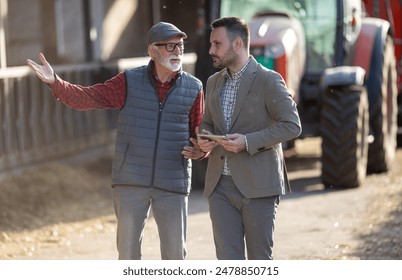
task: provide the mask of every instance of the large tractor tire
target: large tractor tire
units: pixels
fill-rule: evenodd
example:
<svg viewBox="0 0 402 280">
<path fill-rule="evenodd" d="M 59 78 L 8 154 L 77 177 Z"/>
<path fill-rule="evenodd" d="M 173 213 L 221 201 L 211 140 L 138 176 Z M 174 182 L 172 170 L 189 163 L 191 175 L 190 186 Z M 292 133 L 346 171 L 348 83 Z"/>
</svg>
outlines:
<svg viewBox="0 0 402 280">
<path fill-rule="evenodd" d="M 389 170 L 394 159 L 397 145 L 397 115 L 398 111 L 397 104 L 397 83 L 396 64 L 393 43 L 391 38 L 387 38 L 383 51 L 376 46 L 373 51 L 373 55 L 371 63 L 371 69 L 368 76 L 367 84 L 369 99 L 370 126 L 372 135 L 374 136 L 374 141 L 369 144 L 367 172 L 372 173 L 381 173 Z"/>
<path fill-rule="evenodd" d="M 322 151 L 322 182 L 326 188 L 352 188 L 360 186 L 364 181 L 366 177 L 367 157 L 368 149 L 369 119 L 367 93 L 365 87 L 354 85 L 353 86 L 333 87 L 328 89 L 323 95 L 320 125 L 322 141 L 321 147 Z"/>
</svg>

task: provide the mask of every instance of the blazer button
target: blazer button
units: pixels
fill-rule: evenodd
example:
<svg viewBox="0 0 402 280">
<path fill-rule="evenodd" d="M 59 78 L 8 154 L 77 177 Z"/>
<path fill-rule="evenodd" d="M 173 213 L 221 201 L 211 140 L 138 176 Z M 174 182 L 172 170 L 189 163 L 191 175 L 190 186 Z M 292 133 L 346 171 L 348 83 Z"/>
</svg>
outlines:
<svg viewBox="0 0 402 280">
<path fill-rule="evenodd" d="M 224 160 L 224 156 L 221 156 L 220 159 L 223 160 Z"/>
</svg>

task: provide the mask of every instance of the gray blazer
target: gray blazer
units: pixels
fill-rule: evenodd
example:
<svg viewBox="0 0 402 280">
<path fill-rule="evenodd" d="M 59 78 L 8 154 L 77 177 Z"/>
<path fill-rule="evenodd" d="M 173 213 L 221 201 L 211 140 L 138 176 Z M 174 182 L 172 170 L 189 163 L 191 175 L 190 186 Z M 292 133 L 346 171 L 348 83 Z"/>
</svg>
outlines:
<svg viewBox="0 0 402 280">
<path fill-rule="evenodd" d="M 232 124 L 230 130 L 226 132 L 224 119 L 220 101 L 220 94 L 225 81 L 225 70 L 216 73 L 208 79 L 206 89 L 205 112 L 200 130 L 207 129 L 215 134 L 238 133 L 246 135 L 248 143 L 248 150 L 237 153 L 228 152 L 218 145 L 212 152 L 208 161 L 204 193 L 207 198 L 211 195 L 219 180 L 224 167 L 224 155 L 228 156 L 228 165 L 231 171 L 232 178 L 242 194 L 249 198 L 253 198 L 283 194 L 290 191 L 281 143 L 298 137 L 301 132 L 301 125 L 296 105 L 286 87 L 284 80 L 277 72 L 269 70 L 262 66 L 252 57 L 244 75 L 241 80 L 232 118 Z"/>
</svg>

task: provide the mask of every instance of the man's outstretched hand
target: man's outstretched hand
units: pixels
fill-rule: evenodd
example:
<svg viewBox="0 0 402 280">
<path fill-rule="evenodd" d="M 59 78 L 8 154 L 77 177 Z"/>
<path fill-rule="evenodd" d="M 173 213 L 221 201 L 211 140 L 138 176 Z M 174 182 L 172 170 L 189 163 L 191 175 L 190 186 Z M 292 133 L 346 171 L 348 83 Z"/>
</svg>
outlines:
<svg viewBox="0 0 402 280">
<path fill-rule="evenodd" d="M 55 82 L 54 72 L 51 66 L 47 61 L 45 57 L 42 53 L 39 53 L 38 57 L 42 64 L 43 65 L 38 64 L 35 62 L 29 59 L 27 59 L 27 63 L 34 71 L 40 80 L 51 85 Z"/>
</svg>

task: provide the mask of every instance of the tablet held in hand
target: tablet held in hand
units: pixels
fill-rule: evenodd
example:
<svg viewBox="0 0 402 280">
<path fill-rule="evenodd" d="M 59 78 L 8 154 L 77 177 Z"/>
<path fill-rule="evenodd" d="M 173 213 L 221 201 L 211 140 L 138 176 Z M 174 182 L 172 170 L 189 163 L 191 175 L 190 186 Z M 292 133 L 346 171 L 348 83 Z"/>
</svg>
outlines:
<svg viewBox="0 0 402 280">
<path fill-rule="evenodd" d="M 227 136 L 223 135 L 204 134 L 198 134 L 199 137 L 203 139 L 207 139 L 212 141 L 221 140 L 219 139 L 225 140 L 229 140 L 229 138 Z"/>
</svg>

